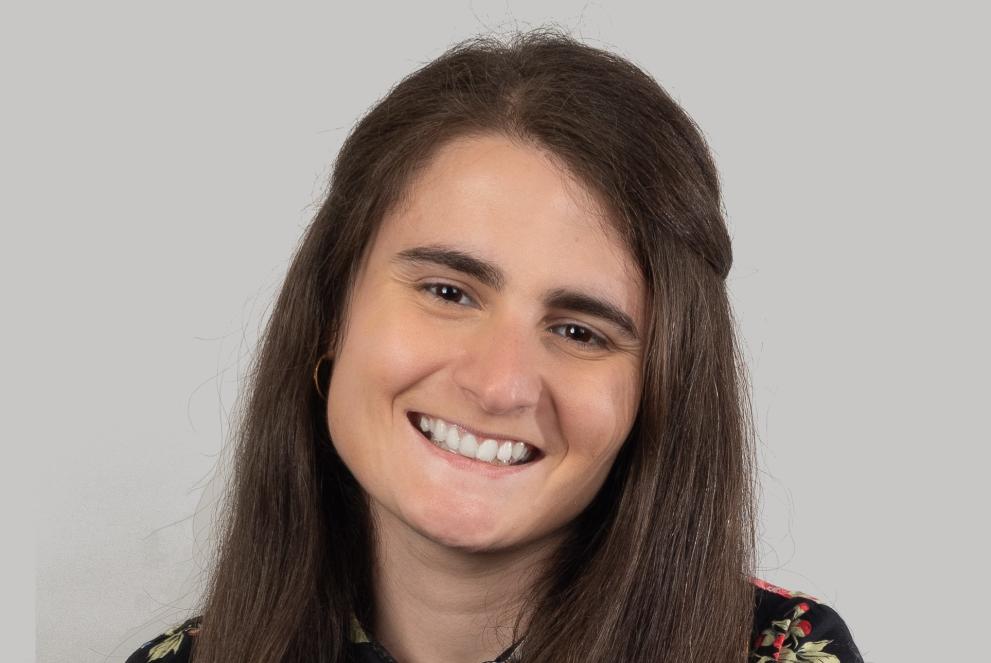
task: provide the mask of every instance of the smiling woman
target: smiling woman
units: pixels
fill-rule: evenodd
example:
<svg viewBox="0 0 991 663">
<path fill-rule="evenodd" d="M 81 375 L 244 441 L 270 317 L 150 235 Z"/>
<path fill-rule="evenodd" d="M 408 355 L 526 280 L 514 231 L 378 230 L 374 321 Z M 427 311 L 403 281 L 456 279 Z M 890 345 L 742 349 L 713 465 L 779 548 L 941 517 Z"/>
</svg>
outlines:
<svg viewBox="0 0 991 663">
<path fill-rule="evenodd" d="M 345 315 L 349 328 L 338 344 L 327 398 L 330 436 L 340 457 L 371 498 L 372 514 L 380 529 L 396 528 L 389 536 L 403 541 L 402 550 L 428 540 L 439 545 L 434 556 L 515 549 L 517 556 L 557 547 L 569 524 L 598 492 L 636 417 L 641 388 L 642 345 L 626 338 L 643 324 L 645 288 L 633 257 L 575 183 L 538 148 L 495 134 L 453 140 L 441 147 L 410 187 L 407 203 L 385 216 L 354 285 L 355 296 Z M 510 467 L 492 463 L 508 443 L 530 460 Z M 430 433 L 452 455 L 424 442 L 419 430 L 421 416 L 437 423 Z"/>
<path fill-rule="evenodd" d="M 703 139 L 688 116 L 647 74 L 623 59 L 550 31 L 536 31 L 503 42 L 481 38 L 460 44 L 401 82 L 359 122 L 340 151 L 328 196 L 294 257 L 256 360 L 218 557 L 203 605 L 191 619 L 145 644 L 129 661 L 208 662 L 335 661 L 472 663 L 480 661 L 860 661 L 843 620 L 814 598 L 753 579 L 754 526 L 752 437 L 745 384 L 725 288 L 732 258 L 715 169 Z"/>
</svg>

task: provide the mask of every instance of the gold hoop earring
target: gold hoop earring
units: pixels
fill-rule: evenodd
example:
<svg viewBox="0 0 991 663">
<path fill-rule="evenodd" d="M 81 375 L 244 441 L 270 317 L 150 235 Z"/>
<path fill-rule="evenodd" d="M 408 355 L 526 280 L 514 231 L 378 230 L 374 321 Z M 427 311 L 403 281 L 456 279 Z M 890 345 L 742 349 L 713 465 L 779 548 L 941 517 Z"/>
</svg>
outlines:
<svg viewBox="0 0 991 663">
<path fill-rule="evenodd" d="M 313 382 L 316 390 L 323 400 L 327 400 L 327 395 L 322 391 L 321 386 L 320 371 L 323 364 L 324 360 L 330 360 L 330 356 L 325 354 L 319 358 L 313 372 Z"/>
</svg>

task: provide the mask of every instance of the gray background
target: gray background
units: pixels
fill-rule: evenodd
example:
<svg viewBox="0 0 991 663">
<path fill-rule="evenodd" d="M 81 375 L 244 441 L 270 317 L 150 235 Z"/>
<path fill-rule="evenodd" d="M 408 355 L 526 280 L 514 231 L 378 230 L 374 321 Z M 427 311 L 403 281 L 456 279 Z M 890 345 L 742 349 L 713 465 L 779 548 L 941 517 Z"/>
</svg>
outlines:
<svg viewBox="0 0 991 663">
<path fill-rule="evenodd" d="M 224 476 L 216 471 L 244 368 L 297 241 L 318 202 L 338 147 L 355 120 L 404 75 L 470 34 L 555 22 L 588 42 L 620 53 L 649 70 L 701 125 L 722 173 L 736 258 L 729 282 L 751 369 L 762 458 L 762 577 L 829 601 L 848 622 L 868 662 L 981 657 L 986 574 L 988 349 L 986 256 L 988 164 L 987 24 L 970 5 L 764 2 L 720 5 L 616 2 L 499 2 L 374 3 L 253 5 L 137 2 L 9 5 L 0 28 L 5 93 L 3 131 L 4 418 L 7 425 L 3 474 L 6 661 L 74 662 L 116 661 L 187 613 L 196 600 L 209 544 L 210 506 Z"/>
</svg>

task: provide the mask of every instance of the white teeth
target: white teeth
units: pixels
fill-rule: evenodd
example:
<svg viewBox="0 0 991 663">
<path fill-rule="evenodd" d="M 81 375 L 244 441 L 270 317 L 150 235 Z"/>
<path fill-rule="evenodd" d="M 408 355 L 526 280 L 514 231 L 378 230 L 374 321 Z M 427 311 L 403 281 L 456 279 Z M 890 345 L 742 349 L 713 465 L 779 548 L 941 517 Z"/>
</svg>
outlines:
<svg viewBox="0 0 991 663">
<path fill-rule="evenodd" d="M 460 454 L 469 458 L 475 458 L 478 450 L 478 443 L 476 438 L 471 434 L 467 434 L 462 437 L 458 451 Z"/>
<path fill-rule="evenodd" d="M 459 438 L 458 430 L 453 425 L 447 429 L 446 437 L 444 437 L 443 442 L 446 447 L 452 451 L 458 451 L 462 442 Z"/>
<path fill-rule="evenodd" d="M 532 451 L 524 442 L 502 441 L 489 438 L 479 441 L 472 433 L 463 433 L 459 428 L 440 419 L 420 415 L 416 426 L 438 446 L 442 449 L 484 462 L 497 465 L 509 465 L 523 463 L 532 456 Z"/>
<path fill-rule="evenodd" d="M 498 448 L 498 442 L 493 439 L 485 439 L 476 451 L 476 458 L 481 461 L 490 462 L 494 460 L 496 456 Z"/>
<path fill-rule="evenodd" d="M 435 419 L 432 423 L 433 425 L 433 440 L 439 442 L 443 442 L 445 439 L 447 431 L 447 424 L 443 421 L 439 419 Z"/>
</svg>

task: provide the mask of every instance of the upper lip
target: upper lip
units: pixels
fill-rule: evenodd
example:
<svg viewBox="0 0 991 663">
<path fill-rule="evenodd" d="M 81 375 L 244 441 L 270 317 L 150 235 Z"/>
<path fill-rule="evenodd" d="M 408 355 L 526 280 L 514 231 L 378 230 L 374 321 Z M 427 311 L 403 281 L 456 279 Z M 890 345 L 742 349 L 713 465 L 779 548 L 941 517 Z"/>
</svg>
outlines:
<svg viewBox="0 0 991 663">
<path fill-rule="evenodd" d="M 539 449 L 539 447 L 527 439 L 511 435 L 482 431 L 466 425 L 459 421 L 442 416 L 416 411 L 411 411 L 410 414 L 418 416 L 426 416 L 432 419 L 439 419 L 448 424 L 455 424 L 459 429 L 472 434 L 480 440 L 489 438 L 503 441 L 522 442 L 535 449 Z"/>
</svg>

